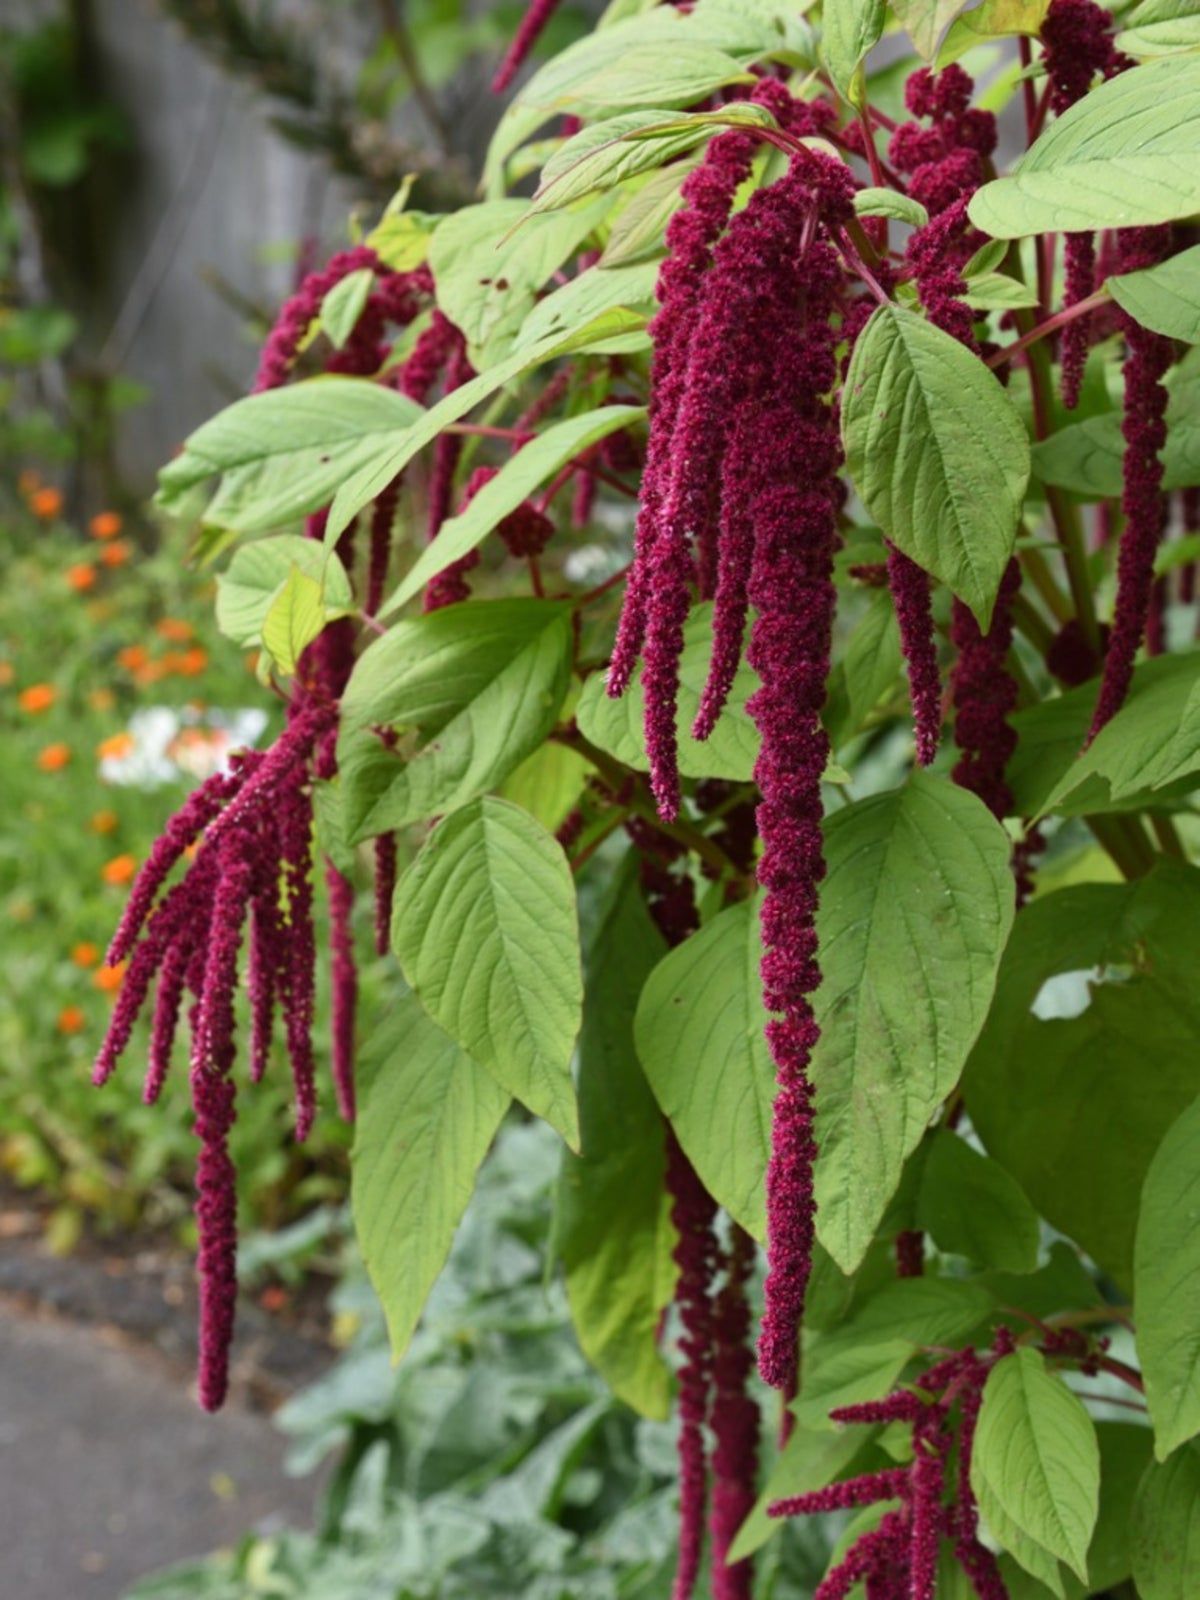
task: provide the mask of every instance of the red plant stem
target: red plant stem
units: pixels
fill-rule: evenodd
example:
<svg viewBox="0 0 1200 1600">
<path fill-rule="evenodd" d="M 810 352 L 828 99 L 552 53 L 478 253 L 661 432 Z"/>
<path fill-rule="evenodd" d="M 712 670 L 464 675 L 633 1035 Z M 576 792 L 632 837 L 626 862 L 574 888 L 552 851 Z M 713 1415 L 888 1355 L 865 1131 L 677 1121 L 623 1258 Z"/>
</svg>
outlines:
<svg viewBox="0 0 1200 1600">
<path fill-rule="evenodd" d="M 1014 341 L 988 356 L 985 364 L 993 370 L 1008 364 L 1015 356 L 1035 343 L 1071 322 L 1096 310 L 1110 299 L 1107 289 L 1102 287 L 1083 300 L 1050 316 Z"/>
<path fill-rule="evenodd" d="M 859 108 L 858 119 L 862 134 L 873 183 L 878 187 L 887 187 L 869 118 L 865 110 Z"/>
</svg>

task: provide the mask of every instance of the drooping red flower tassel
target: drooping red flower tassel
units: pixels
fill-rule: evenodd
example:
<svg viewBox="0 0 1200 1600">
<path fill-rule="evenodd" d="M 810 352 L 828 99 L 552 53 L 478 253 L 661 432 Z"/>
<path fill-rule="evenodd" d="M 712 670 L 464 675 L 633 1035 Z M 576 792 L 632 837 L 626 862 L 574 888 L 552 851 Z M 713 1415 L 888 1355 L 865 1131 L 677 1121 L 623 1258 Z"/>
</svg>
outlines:
<svg viewBox="0 0 1200 1600">
<path fill-rule="evenodd" d="M 1020 583 L 1020 568 L 1013 558 L 1003 574 L 988 632 L 982 633 L 971 611 L 956 598 L 952 607 L 951 638 L 958 652 L 951 682 L 955 710 L 955 739 L 961 753 L 953 771 L 954 781 L 979 797 L 999 820 L 1004 818 L 1012 806 L 1012 795 L 1003 775 L 1018 738 L 1007 719 L 1016 706 L 1018 688 L 1004 666 L 1012 641 L 1012 602 Z"/>
</svg>

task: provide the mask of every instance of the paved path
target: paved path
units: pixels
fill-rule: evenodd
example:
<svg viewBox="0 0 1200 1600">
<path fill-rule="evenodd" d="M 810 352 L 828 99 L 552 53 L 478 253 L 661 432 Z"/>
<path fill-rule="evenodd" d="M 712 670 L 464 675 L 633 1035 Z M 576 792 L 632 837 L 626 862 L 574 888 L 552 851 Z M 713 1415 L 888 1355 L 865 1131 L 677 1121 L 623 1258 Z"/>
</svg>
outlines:
<svg viewBox="0 0 1200 1600">
<path fill-rule="evenodd" d="M 0 1549 L 3 1553 L 4 1594 L 27 1600 L 120 1600 L 133 1580 L 173 1561 L 233 1543 L 246 1528 L 308 1524 L 314 1495 L 312 1480 L 290 1481 L 282 1472 L 282 1440 L 265 1417 L 231 1407 L 213 1419 L 200 1413 L 191 1396 L 154 1357 L 116 1343 L 102 1333 L 51 1319 L 26 1318 L 0 1305 Z"/>
</svg>

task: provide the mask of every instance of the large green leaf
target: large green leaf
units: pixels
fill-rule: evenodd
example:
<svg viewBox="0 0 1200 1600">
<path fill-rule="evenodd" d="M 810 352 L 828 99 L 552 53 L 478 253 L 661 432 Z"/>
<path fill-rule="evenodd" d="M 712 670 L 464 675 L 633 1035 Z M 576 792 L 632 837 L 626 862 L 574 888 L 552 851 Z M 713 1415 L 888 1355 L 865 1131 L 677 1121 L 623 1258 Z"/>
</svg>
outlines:
<svg viewBox="0 0 1200 1600">
<path fill-rule="evenodd" d="M 380 617 L 390 614 L 416 595 L 434 575 L 475 548 L 498 523 L 525 500 L 531 492 L 569 460 L 613 432 L 637 422 L 646 414 L 643 407 L 613 404 L 553 424 L 519 450 L 475 496 L 464 510 L 444 522 L 435 539 L 426 547 L 381 610 Z"/>
<path fill-rule="evenodd" d="M 1200 56 L 1167 56 L 1115 76 L 1086 95 L 1046 129 L 1009 175 L 984 185 L 969 202 L 972 223 L 995 238 L 1014 238 L 1047 231 L 1074 232 L 1170 222 L 1200 210 Z"/>
<path fill-rule="evenodd" d="M 226 571 L 217 578 L 216 617 L 220 631 L 242 647 L 259 644 L 262 628 L 270 607 L 294 567 L 320 584 L 325 620 L 344 615 L 353 607 L 353 596 L 346 571 L 336 552 L 300 535 L 283 535 L 252 542 L 237 549 Z"/>
<path fill-rule="evenodd" d="M 436 281 L 438 305 L 466 337 L 475 366 L 488 366 L 506 354 L 540 290 L 597 225 L 608 205 L 604 202 L 540 217 L 531 214 L 528 200 L 505 199 L 465 207 L 443 218 L 436 229 L 430 247 L 430 263 Z"/>
<path fill-rule="evenodd" d="M 1059 1378 L 1048 1372 L 1041 1354 L 1025 1346 L 996 1363 L 986 1382 L 971 1458 L 971 1482 L 983 1515 L 999 1538 L 1010 1524 L 1054 1559 L 1063 1561 L 1086 1583 L 1087 1555 L 1098 1513 L 1101 1461 L 1094 1427 L 1083 1406 Z"/>
<path fill-rule="evenodd" d="M 982 0 L 981 4 L 957 18 L 952 24 L 938 52 L 937 65 L 941 68 L 959 58 L 976 45 L 996 38 L 1014 35 L 1038 35 L 1049 6 L 1049 0 Z"/>
<path fill-rule="evenodd" d="M 1200 650 L 1149 663 L 1136 677 L 1122 710 L 1103 728 L 1091 746 L 1073 762 L 1043 802 L 1048 812 L 1074 800 L 1082 790 L 1089 800 L 1096 794 L 1097 781 L 1109 800 L 1116 801 L 1175 785 L 1200 771 Z"/>
<path fill-rule="evenodd" d="M 383 1306 L 394 1359 L 403 1355 L 429 1292 L 442 1267 L 473 1188 L 475 1176 L 509 1104 L 509 1094 L 426 1014 L 413 995 L 405 995 L 379 1025 L 363 1053 L 361 1101 L 351 1162 L 353 1216 L 364 1261 Z"/>
<path fill-rule="evenodd" d="M 867 55 L 882 36 L 887 12 L 885 0 L 845 0 L 841 3 L 823 7 L 822 54 L 834 85 L 842 96 L 856 106 L 863 106 L 865 92 L 862 65 Z"/>
<path fill-rule="evenodd" d="M 927 61 L 932 61 L 937 53 L 938 44 L 947 27 L 966 6 L 967 0 L 891 0 L 891 6 L 912 40 L 919 54 Z"/>
<path fill-rule="evenodd" d="M 1134 883 L 1078 885 L 1038 899 L 1022 911 L 1000 970 L 993 1007 L 966 1069 L 963 1086 L 971 1118 L 988 1151 L 1012 1173 L 1041 1214 L 1127 1287 L 1130 1283 L 1136 1218 L 1143 1179 L 1165 1131 L 1199 1091 L 1200 1006 L 1191 951 L 1200 904 L 1200 872 L 1167 862 Z"/>
<path fill-rule="evenodd" d="M 916 1225 L 929 1233 L 941 1250 L 965 1256 L 978 1266 L 1019 1273 L 1029 1273 L 1036 1267 L 1040 1234 L 1039 1218 L 1015 1179 L 995 1161 L 978 1152 L 949 1130 L 934 1131 L 923 1158 L 915 1201 Z"/>
<path fill-rule="evenodd" d="M 633 1037 L 633 1018 L 641 988 L 665 946 L 647 913 L 634 870 L 619 877 L 590 943 L 579 1051 L 578 1091 L 582 1155 L 564 1155 L 555 1237 L 563 1260 L 568 1300 L 581 1348 L 616 1393 L 643 1415 L 665 1419 L 669 1409 L 669 1375 L 658 1345 L 659 1324 L 671 1285 L 670 1252 L 673 1237 L 664 1182 L 665 1134 L 661 1115 L 638 1064 Z"/>
<path fill-rule="evenodd" d="M 566 859 L 556 841 L 520 807 L 486 796 L 443 819 L 397 886 L 391 940 L 407 979 L 429 1014 L 509 1091 L 558 1130 L 573 1148 L 578 1148 L 578 1119 L 570 1065 L 581 1016 L 582 985 L 575 895 Z"/>
<path fill-rule="evenodd" d="M 774 1461 L 765 1486 L 753 1509 L 743 1524 L 730 1550 L 730 1560 L 736 1562 L 751 1556 L 784 1528 L 783 1520 L 768 1517 L 767 1508 L 774 1501 L 814 1491 L 860 1471 L 857 1459 L 867 1451 L 876 1430 L 850 1429 L 817 1432 L 797 1427 L 782 1452 Z"/>
<path fill-rule="evenodd" d="M 1200 340 L 1200 244 L 1184 251 L 1153 267 L 1108 278 L 1107 286 L 1115 299 L 1137 322 L 1167 337 L 1195 344 Z"/>
<path fill-rule="evenodd" d="M 340 485 L 421 415 L 421 408 L 403 395 L 364 379 L 322 376 L 236 401 L 190 435 L 179 454 L 159 472 L 159 502 L 168 510 L 193 487 L 221 474 L 224 481 L 205 514 L 205 521 L 245 534 L 271 530 L 327 505 Z"/>
<path fill-rule="evenodd" d="M 740 665 L 725 708 L 707 742 L 693 741 L 688 731 L 699 707 L 700 697 L 708 672 L 712 646 L 712 604 L 707 602 L 694 606 L 684 629 L 684 649 L 680 660 L 679 723 L 679 771 L 686 777 L 717 777 L 746 782 L 752 775 L 760 739 L 745 708 L 747 699 L 758 688 L 758 679 L 744 659 Z M 617 700 L 606 696 L 602 674 L 593 674 L 585 683 L 576 714 L 579 727 L 589 740 L 628 765 L 645 772 L 649 767 L 643 740 L 644 703 L 640 671 L 626 694 Z"/>
<path fill-rule="evenodd" d="M 724 911 L 662 959 L 646 983 L 634 1022 L 637 1051 L 655 1096 L 686 1154 L 710 1192 L 748 1232 L 761 1239 L 765 1230 L 764 1178 L 770 1145 L 771 1106 L 774 1094 L 774 1069 L 765 1043 L 758 973 L 761 951 L 755 906 L 746 901 Z"/>
<path fill-rule="evenodd" d="M 1193 1442 L 1162 1463 L 1153 1462 L 1147 1467 L 1135 1501 L 1132 1520 L 1133 1574 L 1140 1600 L 1194 1600 L 1197 1573 L 1200 1569 L 1200 1457 L 1200 1444 Z"/>
<path fill-rule="evenodd" d="M 1042 481 L 1089 499 L 1119 498 L 1122 489 L 1124 444 L 1120 412 L 1111 410 L 1062 427 L 1033 448 L 1034 471 Z M 1200 350 L 1191 350 L 1168 376 L 1167 442 L 1162 453 L 1165 489 L 1185 488 L 1200 482 Z"/>
<path fill-rule="evenodd" d="M 1200 15 L 1193 0 L 1145 0 L 1124 16 L 1124 29 L 1118 36 L 1116 42 L 1119 50 L 1138 58 L 1148 58 L 1176 51 L 1194 50 L 1200 47 Z"/>
<path fill-rule="evenodd" d="M 985 629 L 988 624 L 999 583 L 1011 553 L 1030 468 L 1029 443 L 1022 423 L 996 377 L 956 340 L 914 313 L 893 305 L 878 308 L 854 347 L 843 398 L 842 423 L 849 472 L 867 509 L 896 545 L 967 604 Z"/>
<path fill-rule="evenodd" d="M 460 420 L 474 407 L 519 376 L 559 356 L 577 350 L 613 351 L 628 348 L 628 337 L 633 334 L 639 345 L 644 343 L 644 317 L 621 310 L 611 310 L 569 334 L 553 336 L 521 348 L 446 395 L 427 411 L 416 408 L 412 424 L 380 442 L 339 484 L 328 517 L 326 538 L 335 539 L 364 507 L 378 496 L 423 448 L 429 445 L 447 426 Z"/>
<path fill-rule="evenodd" d="M 854 1269 L 864 1253 L 932 1114 L 955 1084 L 988 1010 L 1014 907 L 1007 836 L 979 800 L 941 778 L 915 773 L 903 788 L 857 802 L 828 818 L 825 832 L 828 869 L 818 922 L 823 983 L 814 1000 L 822 1034 L 811 1063 L 817 1103 L 817 1225 L 821 1240 L 845 1272 Z"/>
<path fill-rule="evenodd" d="M 498 784 L 535 750 L 556 722 L 569 687 L 573 638 L 568 607 L 560 603 L 525 598 L 469 603 L 402 620 L 369 647 L 357 661 L 343 698 L 339 761 L 350 840 L 360 840 L 457 807 Z M 364 728 L 379 725 L 420 733 L 416 749 L 391 748 Z"/>
<path fill-rule="evenodd" d="M 598 264 L 582 272 L 538 301 L 523 324 L 517 342 L 519 349 L 549 337 L 563 337 L 601 314 L 619 309 L 629 314 L 642 316 L 647 322 L 654 309 L 658 264 L 652 260 L 610 268 Z"/>
<path fill-rule="evenodd" d="M 1160 1461 L 1200 1431 L 1200 1113 L 1199 1098 L 1170 1126 L 1149 1167 L 1142 1191 L 1134 1254 L 1134 1299 L 1137 1344 L 1156 1441 L 1156 1453 Z"/>
</svg>

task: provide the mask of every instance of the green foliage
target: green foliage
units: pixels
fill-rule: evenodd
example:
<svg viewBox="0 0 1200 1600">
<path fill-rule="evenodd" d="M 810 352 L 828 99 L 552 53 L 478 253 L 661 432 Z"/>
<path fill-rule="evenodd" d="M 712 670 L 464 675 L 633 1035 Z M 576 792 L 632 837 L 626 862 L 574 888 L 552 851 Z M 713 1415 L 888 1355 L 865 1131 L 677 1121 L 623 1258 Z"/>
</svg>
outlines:
<svg viewBox="0 0 1200 1600">
<path fill-rule="evenodd" d="M 1200 1560 L 1200 1528 L 1197 1523 L 1196 1506 L 1200 1499 L 1200 1446 L 1193 1443 L 1177 1451 L 1168 1461 L 1149 1463 L 1138 1489 L 1132 1512 L 1133 1574 L 1141 1600 L 1185 1600 L 1193 1583 L 1197 1564 Z"/>
<path fill-rule="evenodd" d="M 1123 309 L 1139 323 L 1168 337 L 1194 344 L 1200 342 L 1200 296 L 1195 287 L 1197 273 L 1200 269 L 1200 246 L 1196 246 L 1154 267 L 1113 277 L 1107 280 L 1108 289 Z"/>
<path fill-rule="evenodd" d="M 260 644 L 265 621 L 295 572 L 311 579 L 317 588 L 323 622 L 345 614 L 352 608 L 352 592 L 349 577 L 335 552 L 299 535 L 285 535 L 255 541 L 239 548 L 217 583 L 216 620 L 222 632 L 240 646 Z"/>
<path fill-rule="evenodd" d="M 998 381 L 958 342 L 911 311 L 888 305 L 877 310 L 856 344 L 847 375 L 842 420 L 848 470 L 866 506 L 888 537 L 907 555 L 949 586 L 987 627 L 1000 579 L 1010 556 L 1029 471 L 1029 448 L 1025 431 Z"/>
<path fill-rule="evenodd" d="M 511 1093 L 554 1126 L 574 1149 L 579 1147 L 578 1119 L 569 1063 L 580 1023 L 582 985 L 574 891 L 561 847 L 525 812 L 505 801 L 486 796 L 452 813 L 438 827 L 397 886 L 392 944 L 409 984 L 432 1018 Z"/>
</svg>

